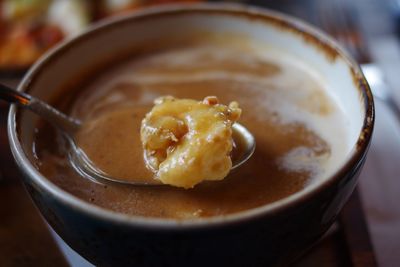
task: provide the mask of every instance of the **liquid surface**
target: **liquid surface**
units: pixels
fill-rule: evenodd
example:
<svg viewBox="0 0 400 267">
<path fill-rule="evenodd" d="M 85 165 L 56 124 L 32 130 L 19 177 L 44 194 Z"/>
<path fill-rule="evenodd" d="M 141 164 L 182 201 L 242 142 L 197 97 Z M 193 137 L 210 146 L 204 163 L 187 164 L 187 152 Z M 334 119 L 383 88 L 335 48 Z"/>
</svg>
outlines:
<svg viewBox="0 0 400 267">
<path fill-rule="evenodd" d="M 163 95 L 200 100 L 209 95 L 216 95 L 223 104 L 238 100 L 243 111 L 239 122 L 250 130 L 255 137 L 257 146 L 254 154 L 244 165 L 233 171 L 222 181 L 201 183 L 191 190 L 169 187 L 133 187 L 117 185 L 102 185 L 81 177 L 70 167 L 66 154 L 66 148 L 62 139 L 48 126 L 40 128 L 36 137 L 35 150 L 38 158 L 37 167 L 49 179 L 63 189 L 84 200 L 105 208 L 123 213 L 142 216 L 183 219 L 223 215 L 261 206 L 283 198 L 297 192 L 318 179 L 324 179 L 332 173 L 346 156 L 347 148 L 344 116 L 340 109 L 326 91 L 321 79 L 295 58 L 266 49 L 258 49 L 217 43 L 213 45 L 200 43 L 177 49 L 171 48 L 137 56 L 102 72 L 92 78 L 68 105 L 70 115 L 92 124 L 78 139 L 87 154 L 101 169 L 115 176 L 134 175 L 145 178 L 154 175 L 145 166 L 140 138 L 140 124 L 146 113 L 151 109 L 153 100 Z"/>
</svg>

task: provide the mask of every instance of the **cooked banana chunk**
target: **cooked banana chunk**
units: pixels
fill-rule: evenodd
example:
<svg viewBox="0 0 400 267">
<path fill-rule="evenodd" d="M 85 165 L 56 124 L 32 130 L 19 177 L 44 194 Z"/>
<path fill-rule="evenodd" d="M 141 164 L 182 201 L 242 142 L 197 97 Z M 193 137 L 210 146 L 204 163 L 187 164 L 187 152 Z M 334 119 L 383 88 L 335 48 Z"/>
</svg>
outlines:
<svg viewBox="0 0 400 267">
<path fill-rule="evenodd" d="M 207 97 L 202 101 L 187 99 L 178 99 L 171 96 L 165 96 L 155 100 L 155 105 L 142 121 L 141 130 L 141 140 L 143 145 L 146 164 L 155 174 L 162 183 L 185 188 L 190 188 L 205 180 L 220 180 L 227 176 L 232 166 L 230 155 L 233 146 L 232 133 L 232 125 L 240 118 L 241 110 L 237 102 L 231 102 L 228 106 L 220 104 L 217 97 L 211 96 Z"/>
</svg>

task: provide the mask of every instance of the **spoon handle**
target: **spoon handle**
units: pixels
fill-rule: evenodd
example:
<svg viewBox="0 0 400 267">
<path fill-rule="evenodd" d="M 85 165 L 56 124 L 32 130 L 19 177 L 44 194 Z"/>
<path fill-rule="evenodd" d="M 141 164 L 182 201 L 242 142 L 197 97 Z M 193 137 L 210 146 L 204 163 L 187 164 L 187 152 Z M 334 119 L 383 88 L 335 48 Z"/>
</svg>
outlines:
<svg viewBox="0 0 400 267">
<path fill-rule="evenodd" d="M 70 135 L 71 135 L 79 128 L 80 122 L 67 116 L 63 113 L 54 108 L 46 103 L 30 95 L 16 90 L 6 86 L 0 83 L 0 98 L 10 103 L 14 103 L 21 107 L 29 109 L 55 126 Z"/>
<path fill-rule="evenodd" d="M 0 94 L 0 98 L 10 103 L 15 103 L 21 106 L 28 106 L 30 101 L 32 97 L 30 95 L 20 92 L 17 91 L 6 86 L 2 84 L 0 84 L 0 89 L 1 87 Z"/>
</svg>

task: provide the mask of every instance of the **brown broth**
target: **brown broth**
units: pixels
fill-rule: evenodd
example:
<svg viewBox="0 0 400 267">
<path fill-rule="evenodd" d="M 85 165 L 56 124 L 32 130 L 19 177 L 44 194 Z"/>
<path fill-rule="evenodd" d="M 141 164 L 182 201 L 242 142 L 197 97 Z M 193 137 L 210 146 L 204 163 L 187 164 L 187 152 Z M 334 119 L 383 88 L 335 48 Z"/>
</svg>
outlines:
<svg viewBox="0 0 400 267">
<path fill-rule="evenodd" d="M 188 190 L 166 186 L 161 188 L 124 186 L 114 184 L 102 185 L 81 177 L 71 167 L 66 157 L 66 149 L 61 137 L 49 126 L 40 127 L 35 142 L 35 147 L 39 160 L 38 169 L 49 179 L 61 188 L 82 199 L 104 208 L 127 214 L 144 216 L 183 219 L 187 218 L 223 215 L 257 207 L 279 200 L 303 189 L 315 175 L 315 170 L 304 169 L 292 170 L 282 167 L 280 160 L 293 149 L 304 146 L 317 155 L 329 155 L 331 149 L 326 142 L 303 124 L 296 122 L 284 123 L 279 120 L 279 115 L 266 105 L 261 105 L 254 100 L 264 97 L 267 90 L 276 90 L 273 81 L 270 87 L 247 80 L 233 80 L 228 77 L 241 75 L 275 79 L 283 71 L 282 66 L 272 61 L 262 60 L 253 55 L 239 54 L 233 49 L 231 56 L 221 56 L 208 48 L 190 60 L 190 65 L 183 58 L 181 63 L 170 62 L 171 58 L 177 58 L 174 54 L 168 56 L 171 51 L 160 51 L 135 57 L 101 72 L 87 80 L 84 89 L 67 105 L 71 115 L 91 123 L 79 134 L 78 139 L 84 150 L 100 169 L 114 176 L 134 176 L 146 178 L 153 175 L 144 165 L 142 148 L 140 141 L 140 124 L 143 117 L 151 108 L 153 99 L 159 96 L 170 95 L 180 98 L 202 99 L 206 96 L 215 95 L 225 104 L 231 101 L 238 101 L 243 111 L 240 123 L 245 126 L 254 134 L 257 144 L 255 153 L 244 165 L 230 173 L 223 181 L 202 183 Z M 323 115 L 333 111 L 330 103 L 323 90 L 318 89 L 319 84 L 314 82 L 316 89 L 311 98 L 316 106 L 306 107 Z M 202 79 L 201 75 L 206 72 L 214 73 L 214 76 Z M 314 79 L 305 73 L 301 73 L 307 81 Z M 138 78 L 131 80 L 130 74 Z M 180 51 L 172 51 L 179 56 Z M 185 53 L 191 53 L 189 48 Z"/>
</svg>

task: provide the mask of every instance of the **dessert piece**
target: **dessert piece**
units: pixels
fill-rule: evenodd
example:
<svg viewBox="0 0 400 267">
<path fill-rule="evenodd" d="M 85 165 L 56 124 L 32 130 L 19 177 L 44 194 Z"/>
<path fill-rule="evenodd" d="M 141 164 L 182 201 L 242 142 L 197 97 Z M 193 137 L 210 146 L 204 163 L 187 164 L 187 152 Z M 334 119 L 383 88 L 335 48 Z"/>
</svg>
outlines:
<svg viewBox="0 0 400 267">
<path fill-rule="evenodd" d="M 230 154 L 233 146 L 232 131 L 232 125 L 240 118 L 241 110 L 237 102 L 232 102 L 227 106 L 219 103 L 218 99 L 213 96 L 206 97 L 203 101 L 199 101 L 188 99 L 177 99 L 170 96 L 155 99 L 155 105 L 142 121 L 141 130 L 141 140 L 143 145 L 146 164 L 155 174 L 162 183 L 185 188 L 190 188 L 205 180 L 221 180 L 226 177 L 232 166 Z"/>
</svg>

